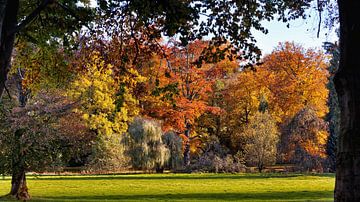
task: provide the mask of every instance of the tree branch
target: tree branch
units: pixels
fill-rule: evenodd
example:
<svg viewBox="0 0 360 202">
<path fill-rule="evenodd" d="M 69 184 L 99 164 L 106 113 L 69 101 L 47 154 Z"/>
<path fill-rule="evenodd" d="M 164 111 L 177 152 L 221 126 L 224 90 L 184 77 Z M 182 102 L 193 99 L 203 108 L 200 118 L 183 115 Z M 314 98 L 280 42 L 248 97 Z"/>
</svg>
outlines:
<svg viewBox="0 0 360 202">
<path fill-rule="evenodd" d="M 22 29 L 26 27 L 29 24 L 38 16 L 40 12 L 46 8 L 46 6 L 54 2 L 54 0 L 43 0 L 41 4 L 31 13 L 20 23 L 15 27 L 8 32 L 7 35 L 8 36 L 9 36 L 18 32 Z"/>
<path fill-rule="evenodd" d="M 82 21 L 78 16 L 72 9 L 65 5 L 57 1 L 55 1 L 56 4 L 60 6 L 63 10 L 67 12 L 77 20 L 81 22 Z M 86 24 L 85 25 L 89 30 L 90 32 L 94 33 L 95 31 L 90 27 Z"/>
</svg>

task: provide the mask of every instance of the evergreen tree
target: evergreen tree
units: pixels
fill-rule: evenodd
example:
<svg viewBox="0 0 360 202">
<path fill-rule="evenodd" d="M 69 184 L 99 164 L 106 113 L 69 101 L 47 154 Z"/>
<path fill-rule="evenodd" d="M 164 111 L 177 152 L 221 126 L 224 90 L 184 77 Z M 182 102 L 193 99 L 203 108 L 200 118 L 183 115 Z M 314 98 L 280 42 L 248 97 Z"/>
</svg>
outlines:
<svg viewBox="0 0 360 202">
<path fill-rule="evenodd" d="M 334 76 L 338 69 L 340 58 L 340 52 L 339 47 L 337 43 L 333 43 L 325 42 L 324 47 L 328 54 L 332 54 L 332 58 L 330 61 L 330 65 L 328 68 L 330 75 L 329 82 L 327 86 L 329 90 L 328 103 L 329 108 L 329 112 L 326 117 L 326 121 L 329 123 L 329 136 L 327 142 L 326 148 L 326 152 L 328 156 L 329 164 L 329 168 L 331 172 L 335 171 L 336 163 L 335 165 L 336 156 L 336 152 L 337 138 L 339 133 L 340 117 L 340 112 L 337 93 L 336 93 L 334 81 Z"/>
</svg>

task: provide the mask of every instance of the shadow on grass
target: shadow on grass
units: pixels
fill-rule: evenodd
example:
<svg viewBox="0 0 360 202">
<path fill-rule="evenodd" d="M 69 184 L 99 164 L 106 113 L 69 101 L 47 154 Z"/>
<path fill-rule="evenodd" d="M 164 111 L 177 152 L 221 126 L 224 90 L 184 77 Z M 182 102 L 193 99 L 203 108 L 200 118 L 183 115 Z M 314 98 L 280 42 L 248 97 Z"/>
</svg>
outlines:
<svg viewBox="0 0 360 202">
<path fill-rule="evenodd" d="M 198 201 L 200 200 L 205 201 L 271 201 L 294 201 L 317 200 L 321 200 L 328 199 L 330 202 L 333 195 L 331 191 L 322 191 L 284 192 L 268 191 L 270 192 L 258 193 L 202 193 L 180 194 L 165 194 L 143 195 L 116 195 L 94 196 L 64 196 L 40 198 L 35 198 L 35 200 L 46 201 L 70 201 L 74 200 L 83 201 L 106 201 L 104 200 L 113 201 L 147 201 L 151 200 L 156 201 L 174 201 L 178 200 L 189 201 L 193 200 Z"/>
<path fill-rule="evenodd" d="M 232 174 L 173 174 L 146 174 L 148 175 L 141 174 L 136 175 L 101 175 L 91 176 L 87 175 L 81 176 L 83 175 L 73 176 L 29 176 L 28 180 L 75 180 L 79 181 L 88 180 L 115 180 L 113 179 L 122 180 L 178 180 L 176 179 L 183 180 L 195 180 L 199 179 L 203 180 L 226 179 L 230 179 L 245 180 L 254 179 L 277 178 L 290 178 L 312 176 L 333 178 L 335 174 Z"/>
</svg>

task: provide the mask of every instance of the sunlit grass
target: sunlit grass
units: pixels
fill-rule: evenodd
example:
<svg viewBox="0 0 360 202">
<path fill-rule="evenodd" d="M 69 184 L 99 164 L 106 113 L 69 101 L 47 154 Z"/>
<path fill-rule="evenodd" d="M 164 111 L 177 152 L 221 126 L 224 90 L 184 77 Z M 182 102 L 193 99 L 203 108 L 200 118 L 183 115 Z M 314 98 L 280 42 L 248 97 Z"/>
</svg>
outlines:
<svg viewBox="0 0 360 202">
<path fill-rule="evenodd" d="M 41 176 L 37 177 L 31 176 L 28 177 L 28 184 L 33 201 L 312 201 L 316 200 L 323 201 L 332 201 L 334 184 L 334 175 L 329 174 L 325 175 L 275 174 L 277 175 L 261 174 L 140 174 L 136 175 L 108 175 L 86 176 Z M 0 195 L 4 195 L 10 190 L 10 179 L 6 177 L 4 181 L 0 179 Z"/>
</svg>

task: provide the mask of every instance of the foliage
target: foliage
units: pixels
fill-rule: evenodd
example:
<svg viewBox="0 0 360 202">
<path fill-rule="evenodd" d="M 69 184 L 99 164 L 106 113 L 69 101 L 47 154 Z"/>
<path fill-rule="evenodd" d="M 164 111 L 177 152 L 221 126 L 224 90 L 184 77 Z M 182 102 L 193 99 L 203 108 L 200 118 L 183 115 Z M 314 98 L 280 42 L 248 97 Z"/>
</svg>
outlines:
<svg viewBox="0 0 360 202">
<path fill-rule="evenodd" d="M 224 172 L 231 172 L 231 173 L 244 171 L 245 167 L 242 163 L 241 159 L 237 157 L 233 156 L 229 154 L 229 150 L 220 144 L 218 139 L 215 135 L 209 138 L 209 139 L 202 153 L 200 153 L 198 157 L 193 160 L 196 161 L 192 164 L 191 169 L 196 172 L 217 172 L 215 173 Z"/>
<path fill-rule="evenodd" d="M 339 135 L 340 129 L 340 112 L 338 98 L 335 87 L 334 80 L 334 76 L 338 69 L 340 58 L 340 53 L 339 46 L 335 43 L 336 44 L 330 43 L 324 43 L 324 47 L 328 53 L 332 55 L 332 59 L 330 60 L 330 64 L 328 68 L 330 75 L 329 81 L 327 86 L 329 90 L 328 103 L 329 108 L 329 112 L 326 116 L 326 120 L 329 124 L 329 136 L 327 142 L 326 148 L 326 152 L 328 157 L 328 166 L 331 172 L 335 170 L 337 139 Z"/>
<path fill-rule="evenodd" d="M 257 112 L 252 118 L 250 122 L 246 127 L 243 133 L 247 141 L 245 148 L 246 153 L 245 158 L 246 162 L 251 165 L 256 165 L 260 173 L 264 167 L 268 165 L 273 165 L 276 160 L 276 152 L 277 148 L 276 147 L 279 140 L 279 136 L 276 124 L 274 120 L 269 113 L 265 111 L 266 112 Z"/>
<path fill-rule="evenodd" d="M 53 41 L 50 41 L 46 44 L 37 45 L 26 41 L 19 40 L 16 46 L 14 56 L 17 59 L 12 62 L 12 66 L 17 67 L 12 69 L 12 73 L 17 75 L 20 70 L 22 73 L 22 84 L 24 89 L 31 90 L 33 94 L 40 90 L 52 88 L 66 88 L 73 75 L 73 71 L 70 70 L 68 63 L 69 54 L 60 46 Z"/>
<path fill-rule="evenodd" d="M 198 41 L 195 43 L 190 44 L 186 49 L 181 49 L 177 47 L 170 48 L 170 68 L 165 62 L 160 62 L 164 59 L 159 60 L 161 65 L 156 71 L 154 75 L 147 75 L 156 81 L 149 84 L 148 88 L 151 93 L 144 101 L 147 105 L 146 110 L 143 112 L 150 116 L 164 120 L 163 127 L 166 129 L 172 129 L 178 132 L 182 132 L 186 130 L 186 123 L 194 126 L 197 118 L 207 111 L 214 111 L 215 109 L 207 104 L 208 95 L 211 91 L 213 80 L 205 78 L 209 71 L 205 66 L 201 68 L 197 68 L 192 62 L 198 58 L 202 48 L 206 46 L 206 42 Z"/>
<path fill-rule="evenodd" d="M 162 137 L 163 134 L 160 126 L 156 122 L 140 118 L 136 118 L 130 125 L 125 140 L 127 148 L 126 154 L 131 158 L 130 162 L 133 168 L 137 169 L 162 171 L 170 156 L 169 150 L 163 142 Z"/>
<path fill-rule="evenodd" d="M 162 140 L 168 149 L 170 153 L 170 156 L 168 161 L 165 165 L 165 168 L 168 168 L 174 170 L 174 171 L 179 170 L 182 168 L 183 162 L 183 141 L 181 137 L 174 132 L 172 131 L 168 131 L 162 136 Z"/>
<path fill-rule="evenodd" d="M 280 44 L 274 51 L 263 59 L 263 65 L 257 68 L 257 72 L 256 76 L 258 81 L 266 88 L 270 91 L 268 96 L 269 110 L 271 114 L 275 117 L 278 122 L 281 122 L 288 118 L 292 117 L 300 110 L 307 106 L 311 106 L 315 111 L 319 117 L 324 117 L 328 111 L 327 102 L 328 89 L 327 89 L 326 85 L 328 81 L 328 74 L 326 61 L 326 57 L 322 52 L 310 49 L 306 49 L 294 43 L 285 42 Z"/>
<path fill-rule="evenodd" d="M 179 38 L 183 47 L 197 39 L 201 39 L 206 36 L 212 39 L 210 45 L 199 60 L 222 60 L 227 56 L 226 51 L 232 50 L 236 55 L 240 49 L 243 53 L 237 56 L 247 59 L 259 59 L 261 52 L 255 44 L 255 40 L 250 31 L 252 28 L 267 34 L 267 30 L 259 23 L 264 20 L 271 20 L 275 19 L 285 22 L 299 17 L 306 18 L 305 8 L 310 7 L 311 0 L 301 1 L 250 1 L 231 1 L 227 2 L 217 1 L 188 1 L 176 0 L 169 2 L 142 0 L 129 1 L 99 0 L 100 7 L 104 14 L 103 18 L 116 17 L 114 20 L 110 21 L 110 27 L 120 27 L 129 20 L 133 23 L 131 27 L 136 28 L 133 32 L 135 33 L 139 32 L 139 28 L 146 27 L 150 37 L 159 39 L 162 34 L 169 37 L 179 34 Z M 218 49 L 222 45 L 226 47 L 223 49 Z M 128 29 L 119 29 L 120 32 Z M 321 4 L 321 8 L 327 4 Z M 235 44 L 236 50 L 232 49 Z"/>
<path fill-rule="evenodd" d="M 67 99 L 63 96 L 50 93 L 40 92 L 37 96 L 31 99 L 26 107 L 16 107 L 9 111 L 6 109 L 5 114 L 1 115 L 5 118 L 1 123 L 2 133 L 0 137 L 1 149 L 1 169 L 3 174 L 7 174 L 11 173 L 13 164 L 17 163 L 25 165 L 25 171 L 55 171 L 61 168 L 67 160 L 63 155 L 66 151 L 62 146 L 64 146 L 61 142 L 62 136 L 58 129 L 58 119 L 67 114 L 71 105 Z"/>
<path fill-rule="evenodd" d="M 293 119 L 288 122 L 282 129 L 282 133 L 280 149 L 281 157 L 283 161 L 295 163 L 303 169 L 308 171 L 314 169 L 322 169 L 322 164 L 324 159 L 326 155 L 325 147 L 328 136 L 328 130 L 326 122 L 323 119 L 319 118 L 314 110 L 310 108 L 304 108 L 295 115 Z"/>
<path fill-rule="evenodd" d="M 121 141 L 121 135 L 127 131 L 127 124 L 137 112 L 136 105 L 137 102 L 128 91 L 125 85 L 123 88 L 123 92 L 122 96 L 123 100 L 122 106 L 117 107 L 116 102 L 116 95 L 119 89 L 118 84 L 114 78 L 111 64 L 106 64 L 98 53 L 95 52 L 89 56 L 90 61 L 86 65 L 86 69 L 78 75 L 76 79 L 72 84 L 69 94 L 75 101 L 79 103 L 79 108 L 74 112 L 81 114 L 88 127 L 96 133 L 96 144 L 94 144 L 90 165 L 91 164 L 94 169 L 117 169 L 123 166 L 125 160 L 122 154 L 123 148 Z M 128 78 L 122 78 L 126 80 Z"/>
<path fill-rule="evenodd" d="M 197 119 L 205 112 L 215 113 L 219 112 L 219 108 L 209 105 L 208 101 L 208 95 L 211 91 L 215 78 L 211 73 L 217 66 L 204 64 L 201 69 L 193 62 L 199 58 L 203 48 L 207 46 L 206 42 L 198 40 L 193 43 L 189 44 L 184 49 L 174 46 L 167 48 L 169 55 L 169 59 L 164 59 L 160 58 L 160 65 L 157 72 L 147 72 L 150 81 L 156 80 L 147 86 L 148 92 L 143 100 L 144 108 L 143 113 L 148 116 L 159 119 L 164 120 L 163 127 L 166 130 L 173 130 L 180 134 L 184 142 L 184 161 L 185 167 L 189 165 L 191 143 L 199 142 L 197 141 L 191 141 L 194 134 L 193 130 L 196 126 Z M 161 63 L 162 60 L 167 60 L 166 64 Z"/>
</svg>

